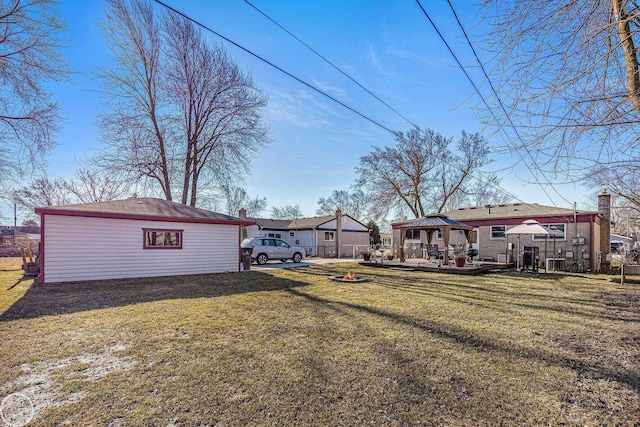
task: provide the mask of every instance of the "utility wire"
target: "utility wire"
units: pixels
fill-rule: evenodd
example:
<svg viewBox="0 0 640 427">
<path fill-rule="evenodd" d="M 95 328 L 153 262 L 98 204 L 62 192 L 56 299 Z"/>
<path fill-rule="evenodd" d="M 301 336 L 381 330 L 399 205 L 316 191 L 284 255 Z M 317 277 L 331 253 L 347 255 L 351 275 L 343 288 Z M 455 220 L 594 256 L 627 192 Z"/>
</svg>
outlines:
<svg viewBox="0 0 640 427">
<path fill-rule="evenodd" d="M 392 130 L 375 120 L 360 112 L 332 96 L 318 88 L 287 71 L 259 55 L 226 37 L 200 22 L 179 11 L 160 0 L 153 0 L 158 4 L 192 22 L 198 26 L 215 35 L 263 62 L 302 84 L 312 90 L 326 97 L 352 112 L 363 118 L 373 124 L 396 136 L 398 133 Z"/>
<path fill-rule="evenodd" d="M 160 0 L 152 0 L 172 12 L 177 14 L 198 26 L 222 39 L 286 75 L 314 91 L 333 101 L 352 112 L 393 135 L 399 138 L 399 133 L 388 128 L 377 121 L 369 117 L 330 95 L 318 88 L 287 71 L 268 60 L 228 38 L 202 23 L 181 12 Z M 423 11 L 436 30 L 447 47 L 457 61 L 457 58 L 437 28 L 424 9 Z M 491 185 L 496 189 L 516 200 L 522 201 L 517 197 L 498 185 Z M 458 63 L 461 68 L 482 99 L 487 104 L 475 85 L 468 75 L 458 60 Z M 485 178 L 480 171 L 475 171 L 484 178 Z M 460 158 L 455 153 L 451 152 L 455 157 Z M 377 96 L 373 95 L 377 100 Z M 421 127 L 415 126 L 419 129 Z M 421 8 L 419 1 L 417 0 Z"/>
<path fill-rule="evenodd" d="M 248 0 L 244 0 L 246 3 L 271 22 L 277 26 L 304 46 L 332 67 L 370 95 L 412 126 L 418 128 L 420 127 L 414 123 L 371 91 L 348 74 L 324 56 L 287 29 L 253 4 Z"/>
<path fill-rule="evenodd" d="M 332 62 L 283 26 L 257 7 L 247 0 L 243 0 L 251 7 L 300 43 L 339 72 L 381 103 L 400 117 L 424 134 L 426 133 L 421 127 L 414 123 L 376 95 L 345 72 Z M 510 193 L 502 187 L 493 185 L 494 188 L 514 199 L 519 200 L 516 196 Z M 460 159 L 461 158 L 450 150 L 448 151 L 456 158 Z M 486 179 L 480 171 L 476 171 L 482 178 Z M 479 181 L 480 179 L 473 177 Z"/>
<path fill-rule="evenodd" d="M 499 122 L 497 117 L 480 91 L 450 46 L 442 34 L 439 29 L 421 3 L 420 0 L 416 0 L 417 3 L 421 10 L 451 54 L 462 71 L 476 92 L 495 120 Z M 534 176 L 538 184 L 548 198 L 553 202 L 549 194 L 539 181 L 522 156 L 517 150 L 515 150 L 525 165 Z M 508 136 L 506 136 L 505 140 L 508 141 Z M 519 135 L 516 129 L 516 134 Z"/>
<path fill-rule="evenodd" d="M 501 109 L 510 125 L 529 157 L 534 161 L 533 155 L 526 145 L 512 120 L 494 86 L 486 70 L 475 49 L 450 0 L 446 0 L 455 18 L 458 25 L 462 31 L 467 43 L 471 49 L 476 60 L 482 71 L 484 76 L 499 104 Z M 544 171 L 538 170 L 547 183 L 566 203 L 572 203 L 563 197 L 545 175 Z M 536 176 L 518 151 L 516 150 L 523 161 L 529 170 L 536 178 L 537 183 L 542 187 Z M 505 141 L 509 141 L 507 137 Z M 492 111 L 492 115 L 495 117 Z"/>
</svg>

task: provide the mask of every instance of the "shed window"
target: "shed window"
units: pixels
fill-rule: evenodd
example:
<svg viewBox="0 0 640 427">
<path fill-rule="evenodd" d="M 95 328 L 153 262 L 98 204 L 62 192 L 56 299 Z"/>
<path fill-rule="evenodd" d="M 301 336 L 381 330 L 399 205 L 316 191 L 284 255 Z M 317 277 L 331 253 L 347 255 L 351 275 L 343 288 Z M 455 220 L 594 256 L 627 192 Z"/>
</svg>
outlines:
<svg viewBox="0 0 640 427">
<path fill-rule="evenodd" d="M 506 237 L 505 233 L 506 229 L 506 226 L 492 226 L 491 229 L 491 239 L 505 239 Z"/>
<path fill-rule="evenodd" d="M 182 249 L 182 236 L 183 230 L 172 230 L 150 229 L 143 229 L 144 249 Z"/>
</svg>

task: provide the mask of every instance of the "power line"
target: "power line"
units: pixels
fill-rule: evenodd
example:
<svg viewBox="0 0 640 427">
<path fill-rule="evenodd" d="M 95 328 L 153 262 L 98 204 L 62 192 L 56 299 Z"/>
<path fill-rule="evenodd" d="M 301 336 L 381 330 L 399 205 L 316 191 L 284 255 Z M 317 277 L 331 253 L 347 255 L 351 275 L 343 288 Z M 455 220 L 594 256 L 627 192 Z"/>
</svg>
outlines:
<svg viewBox="0 0 640 427">
<path fill-rule="evenodd" d="M 399 132 L 394 131 L 330 95 L 273 63 L 216 31 L 195 19 L 181 12 L 160 0 L 153 0 L 158 4 L 220 38 L 270 66 L 316 92 L 335 102 L 345 108 L 393 135 L 397 138 L 400 136 Z M 417 0 L 424 13 L 432 24 L 451 53 L 452 54 L 467 77 L 487 106 L 488 105 L 471 79 L 443 37 L 418 0 Z M 521 200 L 503 188 L 498 185 L 490 184 L 493 188 L 498 190 L 516 200 Z M 421 131 L 420 127 L 415 125 L 406 118 L 404 119 Z M 454 157 L 461 159 L 458 155 L 449 150 Z M 476 171 L 482 178 L 486 178 L 480 171 Z M 382 101 L 389 108 L 398 114 L 395 110 Z M 548 198 L 549 196 L 543 188 Z M 372 94 L 377 99 L 379 98 Z"/>
<path fill-rule="evenodd" d="M 336 65 L 324 56 L 287 29 L 253 4 L 248 0 L 244 0 L 246 3 L 271 22 L 277 26 L 304 46 L 332 67 L 370 95 L 408 123 L 413 126 L 419 128 L 418 126 L 383 100 Z"/>
<path fill-rule="evenodd" d="M 480 91 L 452 49 L 428 13 L 419 0 L 416 1 L 421 10 L 451 54 L 473 88 L 487 108 L 495 120 L 499 122 L 497 117 Z M 548 198 L 553 202 L 546 190 L 537 179 L 537 176 L 533 172 L 519 152 L 515 150 L 521 158 L 525 165 L 533 175 L 540 187 Z M 506 136 L 505 140 L 508 141 L 508 136 Z M 519 135 L 516 129 L 516 134 Z"/>
<path fill-rule="evenodd" d="M 263 62 L 318 93 L 337 103 L 343 107 L 363 118 L 373 124 L 381 128 L 394 135 L 398 134 L 377 121 L 360 112 L 318 88 L 287 71 L 268 60 L 241 45 L 226 37 L 207 26 L 172 7 L 160 0 L 153 0 L 158 4 L 192 22 L 198 26 L 215 35 Z"/>
<path fill-rule="evenodd" d="M 332 62 L 283 26 L 257 7 L 247 0 L 244 0 L 246 3 L 271 22 L 277 26 L 304 46 L 327 63 L 358 86 L 408 123 L 422 133 L 426 135 L 426 132 L 417 125 L 408 119 L 387 103 L 380 98 L 341 69 Z M 494 185 L 494 188 L 514 199 L 519 199 L 502 187 Z M 450 150 L 448 151 L 456 158 L 460 159 L 461 158 Z M 485 180 L 487 178 L 479 171 L 475 171 L 482 176 Z M 475 179 L 479 180 L 478 178 L 474 177 Z"/>
<path fill-rule="evenodd" d="M 459 18 L 455 9 L 450 0 L 446 0 L 453 14 L 458 25 L 463 33 L 464 37 L 481 69 L 486 80 L 491 90 L 498 102 L 501 109 L 519 141 L 520 141 L 528 156 L 534 161 L 533 156 L 523 140 L 517 128 L 513 122 L 494 86 L 467 33 Z M 527 168 L 533 175 L 537 183 L 554 205 L 555 204 L 538 179 L 536 175 L 517 149 L 513 146 L 512 150 L 516 152 Z M 537 170 L 543 177 L 548 185 L 553 189 L 555 193 L 567 203 L 572 203 L 562 196 L 546 176 L 542 170 Z M 481 95 L 481 98 L 496 121 L 498 120 L 495 114 L 486 101 Z M 416 0 L 425 14 L 426 12 L 418 0 Z M 505 133 L 505 140 L 509 145 L 509 138 Z M 462 66 L 456 57 L 456 59 L 461 68 Z M 433 26 L 436 25 L 429 19 Z M 473 85 L 477 93 L 477 87 Z"/>
</svg>

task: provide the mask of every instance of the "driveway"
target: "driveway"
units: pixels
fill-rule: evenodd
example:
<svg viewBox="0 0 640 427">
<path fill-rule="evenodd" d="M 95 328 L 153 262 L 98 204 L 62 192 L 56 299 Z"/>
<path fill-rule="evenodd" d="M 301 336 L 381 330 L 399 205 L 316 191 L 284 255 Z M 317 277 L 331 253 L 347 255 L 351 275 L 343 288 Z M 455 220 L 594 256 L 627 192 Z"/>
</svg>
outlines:
<svg viewBox="0 0 640 427">
<path fill-rule="evenodd" d="M 258 270 L 278 268 L 293 268 L 297 267 L 308 266 L 318 264 L 340 263 L 357 261 L 360 259 L 348 258 L 323 258 L 313 257 L 311 258 L 305 258 L 302 262 L 298 263 L 289 262 L 271 261 L 267 262 L 267 264 L 261 265 L 254 263 L 251 266 L 251 270 Z"/>
</svg>

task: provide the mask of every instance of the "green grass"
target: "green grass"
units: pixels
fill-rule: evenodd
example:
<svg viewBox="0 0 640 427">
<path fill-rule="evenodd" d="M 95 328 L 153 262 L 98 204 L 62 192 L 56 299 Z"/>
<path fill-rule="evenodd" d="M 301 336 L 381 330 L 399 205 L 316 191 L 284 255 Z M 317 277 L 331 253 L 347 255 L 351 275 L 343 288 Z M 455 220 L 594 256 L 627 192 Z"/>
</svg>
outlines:
<svg viewBox="0 0 640 427">
<path fill-rule="evenodd" d="M 0 341 L 0 398 L 12 392 L 31 393 L 38 409 L 32 425 L 225 425 L 309 426 L 354 425 L 402 426 L 407 425 L 634 425 L 640 418 L 640 288 L 636 285 L 620 287 L 612 277 L 583 275 L 520 275 L 498 274 L 474 277 L 369 269 L 353 263 L 232 274 L 49 285 L 22 283 L 7 291 L 18 279 L 9 272 L 0 272 Z M 364 284 L 336 284 L 326 278 L 349 270 L 372 279 Z"/>
</svg>

